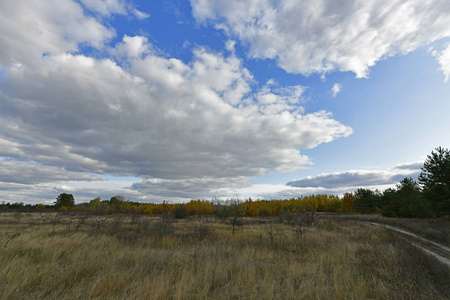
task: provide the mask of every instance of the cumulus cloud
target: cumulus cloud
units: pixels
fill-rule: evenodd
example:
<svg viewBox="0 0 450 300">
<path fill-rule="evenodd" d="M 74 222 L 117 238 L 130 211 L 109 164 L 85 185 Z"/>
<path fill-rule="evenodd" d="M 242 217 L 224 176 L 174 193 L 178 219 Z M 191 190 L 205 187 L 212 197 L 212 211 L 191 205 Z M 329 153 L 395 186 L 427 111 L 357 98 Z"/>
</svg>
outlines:
<svg viewBox="0 0 450 300">
<path fill-rule="evenodd" d="M 303 108 L 299 105 L 302 99 L 301 97 L 306 88 L 300 85 L 297 86 L 281 87 L 273 80 L 269 80 L 261 89 L 257 94 L 256 98 L 260 112 L 264 114 L 274 114 L 279 113 L 285 111 L 296 111 L 302 114 Z"/>
<path fill-rule="evenodd" d="M 187 64 L 175 58 L 166 58 L 146 50 L 152 48 L 144 37 L 126 37 L 114 48 L 129 59 L 126 71 L 110 59 L 97 60 L 88 56 L 66 53 L 54 54 L 34 60 L 32 64 L 10 65 L 0 82 L 2 105 L 0 120 L 5 130 L 0 132 L 0 139 L 9 142 L 8 152 L 1 155 L 39 161 L 46 164 L 67 166 L 70 170 L 161 178 L 220 177 L 251 176 L 296 169 L 308 162 L 308 158 L 299 154 L 299 148 L 311 148 L 351 133 L 351 129 L 334 120 L 331 114 L 323 111 L 303 115 L 298 105 L 303 86 L 283 87 L 267 85 L 255 93 L 251 92 L 253 77 L 234 54 L 225 55 L 208 51 L 202 47 L 195 49 L 193 62 Z M 44 45 L 35 51 L 46 52 Z M 4 49 L 11 46 L 6 43 Z"/>
<path fill-rule="evenodd" d="M 0 200 L 12 203 L 14 202 L 35 203 L 45 203 L 50 204 L 54 201 L 49 199 L 54 199 L 57 193 L 78 191 L 72 187 L 63 183 L 70 182 L 95 182 L 94 185 L 101 185 L 103 178 L 93 175 L 81 172 L 75 172 L 60 167 L 45 165 L 32 161 L 22 161 L 0 158 Z M 53 187 L 56 183 L 57 188 Z"/>
<path fill-rule="evenodd" d="M 436 58 L 445 77 L 444 81 L 448 81 L 450 77 L 450 43 L 447 43 L 444 50 L 440 51 L 441 52 L 433 51 L 434 55 Z"/>
<path fill-rule="evenodd" d="M 210 24 L 249 46 L 249 55 L 254 58 L 275 59 L 280 67 L 288 72 L 305 74 L 316 73 L 326 73 L 336 70 L 354 72 L 357 77 L 367 77 L 369 68 L 381 59 L 399 54 L 404 54 L 414 50 L 420 46 L 442 38 L 450 36 L 450 3 L 446 0 L 433 0 L 429 1 L 415 0 L 406 1 L 400 0 L 385 0 L 365 1 L 353 0 L 345 1 L 323 0 L 305 0 L 301 1 L 291 0 L 276 1 L 264 0 L 249 0 L 245 1 L 235 0 L 226 1 L 216 0 L 191 0 L 193 14 L 199 23 Z"/>
<path fill-rule="evenodd" d="M 109 200 L 112 196 L 121 195 L 128 199 L 135 201 L 143 201 L 150 200 L 157 201 L 161 199 L 158 195 L 148 199 L 148 195 L 140 193 L 138 190 L 133 190 L 131 187 L 135 180 L 131 178 L 130 179 L 94 181 L 80 181 L 76 182 L 72 181 L 67 181 L 59 185 L 53 186 L 50 192 L 54 195 L 65 192 L 73 193 L 77 202 L 86 202 L 98 197 L 102 199 Z"/>
<path fill-rule="evenodd" d="M 300 149 L 313 148 L 320 144 L 351 134 L 352 129 L 339 123 L 329 112 L 321 111 L 305 114 L 301 104 L 304 86 L 282 86 L 271 80 L 259 88 L 250 72 L 232 51 L 226 54 L 210 51 L 202 47 L 194 48 L 192 61 L 187 63 L 178 59 L 159 55 L 144 36 L 126 36 L 114 46 L 105 45 L 115 34 L 113 29 L 105 27 L 98 19 L 88 16 L 79 3 L 67 0 L 55 1 L 19 1 L 12 4 L 0 2 L 0 62 L 3 74 L 0 80 L 0 156 L 10 158 L 4 164 L 14 161 L 26 161 L 28 166 L 15 162 L 24 171 L 41 175 L 41 182 L 66 179 L 93 180 L 92 176 L 79 173 L 131 175 L 149 179 L 134 186 L 130 192 L 147 191 L 147 186 L 158 187 L 161 195 L 170 194 L 169 189 L 179 185 L 188 192 L 196 184 L 205 187 L 192 195 L 202 195 L 219 189 L 226 184 L 233 186 L 244 177 L 261 175 L 270 172 L 292 171 L 310 163 L 309 158 L 300 154 Z M 80 44 L 87 44 L 113 54 L 121 64 L 110 58 L 98 59 L 77 53 Z M 118 1 L 84 1 L 104 15 L 119 13 Z M 14 175 L 10 181 L 32 184 L 39 180 L 30 176 L 21 179 Z M 49 192 L 48 187 L 40 187 L 36 198 Z M 175 190 L 175 196 L 189 196 L 181 188 Z M 102 4 L 112 4 L 107 10 L 102 10 Z M 29 28 L 34 28 L 42 34 L 37 36 Z M 155 182 L 148 178 L 160 178 Z"/>
<path fill-rule="evenodd" d="M 4 110 L 0 114 L 3 127 L 11 129 L 0 133 L 0 137 L 15 146 L 15 150 L 20 159 L 37 159 L 48 164 L 62 164 L 77 171 L 172 178 L 215 176 L 219 177 L 260 175 L 272 171 L 286 171 L 297 169 L 309 161 L 299 154 L 299 148 L 311 148 L 351 133 L 351 129 L 334 120 L 331 114 L 323 111 L 309 114 L 301 114 L 301 110 L 292 107 L 299 95 L 300 87 L 287 87 L 273 90 L 266 87 L 255 95 L 248 95 L 252 77 L 236 57 L 207 52 L 204 48 L 195 51 L 195 61 L 189 66 L 176 59 L 167 59 L 151 54 L 142 59 L 131 61 L 130 74 L 108 59 L 100 61 L 85 56 L 67 54 L 48 57 L 42 62 L 40 70 L 45 69 L 45 74 L 23 66 L 16 69 L 10 69 L 0 83 Z M 263 96 L 274 99 L 262 101 Z"/>
<path fill-rule="evenodd" d="M 73 172 L 62 168 L 51 166 L 42 165 L 32 161 L 19 161 L 0 159 L 0 182 L 7 183 L 32 184 L 68 180 L 102 180 L 101 178 L 96 176 L 78 172 Z"/>
<path fill-rule="evenodd" d="M 231 197 L 235 195 L 237 189 L 250 185 L 249 179 L 245 177 L 225 178 L 218 178 L 209 177 L 205 178 L 196 178 L 172 180 L 160 179 L 152 179 L 142 180 L 132 185 L 132 189 L 138 191 L 143 194 L 150 195 L 155 195 L 163 197 L 189 199 L 205 199 L 213 197 Z"/>
<path fill-rule="evenodd" d="M 27 204 L 36 203 L 40 203 L 51 204 L 55 201 L 56 197 L 55 193 L 50 186 L 43 184 L 31 185 L 11 183 L 4 183 L 0 182 L 0 198 L 1 202 L 17 203 L 21 202 Z"/>
<path fill-rule="evenodd" d="M 30 162 L 22 162 L 16 167 L 23 171 L 25 178 L 16 182 L 8 182 L 13 181 L 17 178 L 14 172 L 11 177 L 1 174 L 0 177 L 0 202 L 3 201 L 7 202 L 40 203 L 52 204 L 59 193 L 70 193 L 74 195 L 76 203 L 87 202 L 97 197 L 107 200 L 116 195 L 123 195 L 126 199 L 130 199 L 136 201 L 145 201 L 159 202 L 173 199 L 163 198 L 157 195 L 151 195 L 143 194 L 136 190 L 131 189 L 132 184 L 137 180 L 134 178 L 118 178 L 108 176 L 109 181 L 104 178 L 87 174 L 82 174 L 62 170 L 54 167 L 42 166 L 34 168 L 35 164 L 31 163 L 31 167 L 25 166 Z M 34 179 L 30 171 L 36 171 L 36 176 Z M 42 182 L 37 176 L 42 176 Z M 0 170 L 6 166 L 2 165 Z M 6 182 L 1 181 L 6 178 Z"/>
<path fill-rule="evenodd" d="M 108 201 L 112 196 L 119 195 L 123 195 L 126 199 L 130 199 L 134 201 L 153 201 L 157 202 L 167 200 L 160 197 L 153 197 L 149 198 L 135 191 L 129 189 L 119 188 L 116 186 L 106 188 L 98 187 L 91 187 L 87 186 L 74 187 L 70 181 L 68 184 L 56 184 L 52 183 L 40 184 L 28 184 L 6 183 L 0 182 L 0 200 L 3 201 L 12 203 L 17 202 L 22 202 L 26 204 L 40 203 L 49 204 L 53 204 L 57 196 L 62 193 L 70 193 L 74 195 L 75 201 L 76 203 L 87 202 L 97 197 Z"/>
<path fill-rule="evenodd" d="M 398 165 L 391 169 L 384 171 L 353 170 L 341 172 L 322 174 L 315 176 L 311 176 L 301 179 L 293 180 L 287 183 L 287 186 L 302 188 L 320 188 L 332 190 L 335 189 L 342 189 L 388 185 L 392 185 L 397 183 L 405 177 L 411 177 L 416 178 L 420 172 L 420 168 L 424 163 L 415 162 L 414 163 L 410 163 Z"/>
<path fill-rule="evenodd" d="M 114 30 L 106 27 L 95 19 L 86 15 L 79 3 L 69 0 L 50 0 L 46 1 L 32 0 L 19 0 L 15 1 L 0 1 L 0 68 L 27 66 L 38 65 L 43 55 L 57 55 L 77 51 L 80 44 L 100 48 L 115 35 Z"/>
<path fill-rule="evenodd" d="M 332 92 L 333 97 L 337 97 L 336 96 L 341 90 L 342 86 L 340 84 L 336 83 L 337 84 L 334 84 L 331 90 Z"/>
<path fill-rule="evenodd" d="M 116 44 L 115 48 L 110 49 L 111 54 L 121 59 L 125 59 L 142 58 L 146 54 L 150 53 L 150 45 L 147 38 L 142 36 L 134 36 L 132 37 L 125 35 L 120 43 Z"/>
</svg>

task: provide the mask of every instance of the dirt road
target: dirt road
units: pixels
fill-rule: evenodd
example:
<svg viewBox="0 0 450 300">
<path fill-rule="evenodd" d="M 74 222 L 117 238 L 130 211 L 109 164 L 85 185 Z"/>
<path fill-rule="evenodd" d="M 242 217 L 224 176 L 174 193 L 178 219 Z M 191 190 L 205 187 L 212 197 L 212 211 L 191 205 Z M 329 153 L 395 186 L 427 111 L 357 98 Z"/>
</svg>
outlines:
<svg viewBox="0 0 450 300">
<path fill-rule="evenodd" d="M 442 263 L 446 265 L 450 268 L 450 248 L 430 240 L 426 239 L 415 234 L 400 228 L 389 225 L 378 223 L 370 222 L 366 222 L 372 225 L 381 227 L 395 232 L 405 239 L 413 245 L 418 248 L 424 252 L 428 255 L 432 256 Z"/>
</svg>

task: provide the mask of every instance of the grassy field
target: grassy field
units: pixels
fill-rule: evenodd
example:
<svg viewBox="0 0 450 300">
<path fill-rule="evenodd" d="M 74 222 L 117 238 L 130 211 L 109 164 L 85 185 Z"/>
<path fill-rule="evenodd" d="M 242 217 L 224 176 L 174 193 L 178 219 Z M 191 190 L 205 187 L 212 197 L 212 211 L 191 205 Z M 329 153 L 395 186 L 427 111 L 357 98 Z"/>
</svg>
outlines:
<svg viewBox="0 0 450 300">
<path fill-rule="evenodd" d="M 0 213 L 0 299 L 450 299 L 450 270 L 425 255 L 402 239 L 376 226 L 364 223 L 366 217 L 317 215 L 312 226 L 305 225 L 304 219 L 297 215 L 287 215 L 282 218 L 265 218 L 241 219 L 241 224 L 233 235 L 229 221 L 208 217 L 192 217 L 188 219 L 176 220 L 168 216 L 115 215 L 103 216 L 50 213 Z M 444 220 L 445 225 L 448 229 L 449 222 Z"/>
</svg>

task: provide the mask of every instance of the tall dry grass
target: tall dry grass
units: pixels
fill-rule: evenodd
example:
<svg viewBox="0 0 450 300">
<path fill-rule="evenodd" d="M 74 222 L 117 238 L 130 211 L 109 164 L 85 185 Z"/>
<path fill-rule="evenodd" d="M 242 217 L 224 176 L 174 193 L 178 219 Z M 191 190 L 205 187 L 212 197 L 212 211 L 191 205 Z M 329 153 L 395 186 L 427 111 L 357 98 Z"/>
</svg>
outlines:
<svg viewBox="0 0 450 300">
<path fill-rule="evenodd" d="M 93 216 L 50 214 L 20 214 L 2 213 L 0 217 L 0 299 L 7 299 L 447 299 L 449 295 L 444 282 L 449 273 L 442 269 L 434 275 L 432 264 L 402 241 L 382 229 L 353 220 L 320 218 L 313 227 L 294 222 L 281 222 L 277 219 L 245 219 L 234 235 L 229 224 L 213 217 L 176 220 L 169 217 L 129 216 Z"/>
</svg>

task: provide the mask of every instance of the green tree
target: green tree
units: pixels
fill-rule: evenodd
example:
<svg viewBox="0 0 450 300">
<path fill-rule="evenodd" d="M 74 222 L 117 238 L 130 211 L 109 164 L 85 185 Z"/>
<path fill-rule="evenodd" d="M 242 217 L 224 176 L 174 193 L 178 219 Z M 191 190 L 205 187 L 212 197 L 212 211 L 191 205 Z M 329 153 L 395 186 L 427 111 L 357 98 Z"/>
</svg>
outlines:
<svg viewBox="0 0 450 300">
<path fill-rule="evenodd" d="M 399 216 L 399 202 L 398 195 L 396 190 L 392 188 L 388 188 L 383 192 L 382 199 L 382 210 L 381 212 L 383 216 L 390 217 L 395 217 Z"/>
<path fill-rule="evenodd" d="M 396 185 L 396 189 L 388 189 L 384 191 L 382 198 L 382 213 L 384 216 L 393 217 L 399 216 L 404 217 L 412 217 L 417 216 L 424 217 L 429 215 L 429 211 L 428 206 L 425 200 L 422 196 L 418 183 L 414 181 L 411 177 L 405 177 L 401 182 Z"/>
<path fill-rule="evenodd" d="M 425 161 L 418 179 L 423 191 L 423 197 L 429 201 L 435 214 L 440 216 L 450 214 L 450 150 L 439 147 L 429 155 Z"/>
<path fill-rule="evenodd" d="M 381 195 L 379 191 L 372 191 L 369 189 L 359 188 L 354 192 L 355 198 L 354 203 L 353 203 L 355 211 L 359 213 L 376 213 L 381 207 Z"/>
<path fill-rule="evenodd" d="M 68 207 L 73 207 L 75 203 L 75 202 L 74 198 L 72 194 L 63 193 L 59 195 L 58 195 L 57 199 L 56 197 L 55 207 L 59 208 L 63 206 Z"/>
<path fill-rule="evenodd" d="M 418 183 L 414 181 L 411 177 L 407 177 L 402 180 L 397 186 L 398 191 L 398 195 L 401 199 L 400 210 L 400 216 L 407 217 L 428 217 L 432 216 L 432 208 L 429 201 L 427 199 L 423 194 Z"/>
</svg>

